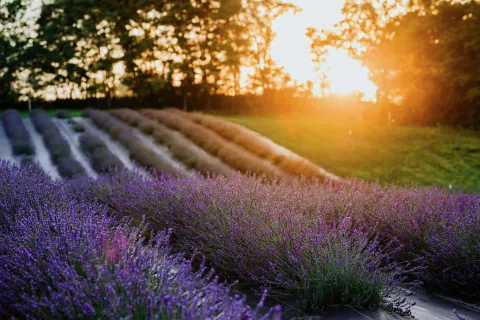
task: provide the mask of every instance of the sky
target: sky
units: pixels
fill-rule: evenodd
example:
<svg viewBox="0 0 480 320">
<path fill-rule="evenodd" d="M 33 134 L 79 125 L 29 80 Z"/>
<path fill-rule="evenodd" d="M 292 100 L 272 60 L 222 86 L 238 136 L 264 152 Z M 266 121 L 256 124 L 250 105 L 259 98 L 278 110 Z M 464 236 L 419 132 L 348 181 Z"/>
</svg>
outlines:
<svg viewBox="0 0 480 320">
<path fill-rule="evenodd" d="M 306 28 L 311 27 L 319 29 L 328 29 L 343 18 L 341 12 L 344 0 L 293 0 L 303 10 L 298 14 L 288 13 L 278 18 L 274 23 L 273 28 L 278 35 L 272 44 L 272 56 L 291 76 L 295 80 L 300 81 L 315 80 L 318 75 L 314 70 L 310 48 L 310 41 L 306 35 Z M 344 51 L 336 50 L 331 50 L 322 69 L 326 71 L 329 79 L 332 93 L 343 94 L 359 91 L 365 94 L 365 99 L 370 100 L 375 99 L 376 86 L 369 80 L 368 70 L 358 62 L 350 58 Z"/>
</svg>

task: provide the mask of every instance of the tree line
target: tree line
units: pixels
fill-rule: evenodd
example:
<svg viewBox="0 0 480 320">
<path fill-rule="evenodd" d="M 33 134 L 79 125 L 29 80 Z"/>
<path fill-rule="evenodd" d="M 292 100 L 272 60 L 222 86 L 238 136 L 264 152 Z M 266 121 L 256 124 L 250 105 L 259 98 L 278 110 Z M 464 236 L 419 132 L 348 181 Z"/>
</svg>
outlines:
<svg viewBox="0 0 480 320">
<path fill-rule="evenodd" d="M 66 98 L 101 98 L 112 99 L 121 88 L 128 95 L 140 99 L 159 98 L 172 91 L 183 96 L 224 94 L 237 95 L 246 91 L 259 93 L 277 89 L 287 83 L 276 81 L 283 72 L 270 56 L 270 45 L 275 35 L 272 29 L 272 22 L 285 12 L 299 10 L 293 3 L 281 0 L 194 0 L 182 1 L 160 0 L 55 0 L 42 3 L 36 24 L 28 23 L 29 9 L 32 5 L 30 0 L 3 0 L 0 21 L 5 27 L 0 30 L 2 56 L 1 101 L 16 100 L 21 93 L 35 99 L 48 88 L 55 91 L 47 93 Z M 249 67 L 253 70 L 250 77 L 242 82 L 240 69 Z M 19 78 L 29 90 L 17 86 Z"/>
<path fill-rule="evenodd" d="M 346 0 L 343 10 L 343 20 L 339 22 L 333 30 L 317 30 L 311 29 L 307 32 L 312 40 L 312 50 L 320 64 L 328 47 L 343 48 L 369 68 L 372 81 L 378 86 L 377 97 L 378 115 L 385 119 L 388 115 L 399 123 L 432 125 L 437 124 L 459 125 L 480 128 L 480 69 L 477 65 L 480 61 L 480 1 L 445 1 L 425 0 L 395 1 L 373 0 L 364 1 Z"/>
<path fill-rule="evenodd" d="M 140 104 L 161 105 L 167 104 L 212 106 L 218 103 L 221 110 L 233 108 L 237 100 L 240 108 L 260 103 L 269 105 L 268 110 L 302 110 L 301 102 L 312 98 L 313 84 L 297 85 L 271 57 L 270 47 L 275 35 L 272 24 L 277 17 L 287 12 L 300 10 L 293 1 L 283 0 L 51 0 L 32 10 L 32 0 L 0 0 L 0 103 L 16 102 L 21 96 L 40 100 L 49 95 L 58 98 L 96 100 L 101 99 L 109 106 L 119 92 L 125 97 Z M 480 127 L 480 70 L 477 65 L 480 60 L 480 2 L 476 0 L 362 0 L 346 0 L 343 9 L 343 19 L 329 30 L 307 30 L 316 62 L 321 65 L 330 47 L 341 48 L 369 68 L 371 79 L 378 87 L 376 107 L 369 106 L 369 112 L 382 121 L 388 119 L 407 124 L 444 124 Z M 309 100 L 309 108 L 316 103 Z"/>
</svg>

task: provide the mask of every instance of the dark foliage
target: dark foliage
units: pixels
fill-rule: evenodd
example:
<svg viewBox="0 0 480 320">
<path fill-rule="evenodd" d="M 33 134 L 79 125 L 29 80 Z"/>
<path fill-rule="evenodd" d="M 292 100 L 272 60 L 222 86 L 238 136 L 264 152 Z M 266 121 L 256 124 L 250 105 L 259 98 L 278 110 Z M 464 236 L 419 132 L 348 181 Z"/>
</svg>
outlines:
<svg viewBox="0 0 480 320">
<path fill-rule="evenodd" d="M 62 109 L 60 109 L 56 111 L 55 116 L 58 118 L 62 119 L 66 119 L 70 117 L 70 112 L 68 110 Z"/>
</svg>

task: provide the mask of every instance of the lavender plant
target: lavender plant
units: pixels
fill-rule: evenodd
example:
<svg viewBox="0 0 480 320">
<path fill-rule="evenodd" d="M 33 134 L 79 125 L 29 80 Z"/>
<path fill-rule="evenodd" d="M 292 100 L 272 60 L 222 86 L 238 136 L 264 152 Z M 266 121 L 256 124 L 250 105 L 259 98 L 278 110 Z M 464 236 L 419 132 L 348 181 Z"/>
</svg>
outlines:
<svg viewBox="0 0 480 320">
<path fill-rule="evenodd" d="M 146 220 L 153 229 L 174 228 L 173 246 L 177 251 L 190 252 L 195 248 L 205 254 L 210 262 L 224 275 L 251 285 L 265 285 L 295 294 L 305 300 L 305 306 L 321 307 L 325 304 L 344 303 L 366 305 L 378 303 L 386 283 L 401 281 L 423 281 L 426 287 L 478 302 L 479 273 L 480 217 L 480 198 L 476 195 L 464 195 L 437 188 L 401 188 L 393 186 L 383 188 L 378 185 L 353 181 L 342 185 L 315 183 L 299 180 L 267 183 L 239 175 L 210 178 L 193 177 L 180 179 L 162 175 L 153 180 L 101 178 L 101 185 L 92 182 L 84 187 L 94 199 L 98 193 L 117 215 L 131 217 L 138 222 Z"/>
<path fill-rule="evenodd" d="M 71 153 L 70 146 L 61 133 L 56 125 L 44 110 L 40 109 L 34 109 L 31 114 L 32 121 L 37 131 L 39 131 L 42 136 L 46 146 L 50 153 L 52 160 L 57 166 L 59 172 L 62 177 L 69 178 L 78 175 L 86 174 L 85 173 L 83 166 L 75 160 Z"/>
<path fill-rule="evenodd" d="M 127 148 L 130 154 L 130 157 L 142 165 L 148 168 L 154 168 L 159 172 L 176 172 L 177 170 L 169 163 L 159 156 L 147 146 L 141 142 L 141 141 L 135 134 L 130 127 L 119 120 L 106 113 L 94 110 L 88 110 L 86 114 L 97 126 L 106 131 L 115 139 L 117 140 Z"/>
<path fill-rule="evenodd" d="M 9 109 L 2 113 L 2 120 L 3 126 L 7 135 L 12 146 L 12 150 L 14 155 L 33 155 L 35 151 L 29 134 L 26 128 L 18 111 L 13 109 Z"/>
<path fill-rule="evenodd" d="M 145 244 L 141 229 L 131 227 L 125 223 L 119 223 L 107 215 L 105 206 L 76 199 L 57 182 L 52 181 L 36 168 L 29 166 L 18 168 L 2 162 L 0 166 L 0 206 L 2 214 L 0 234 L 0 316 L 17 318 L 122 319 L 253 319 L 273 317 L 279 319 L 278 309 L 272 310 L 262 317 L 244 303 L 244 298 L 229 295 L 231 287 L 221 282 L 203 264 L 194 272 L 191 262 L 178 255 L 171 255 L 168 246 L 171 231 L 157 233 Z"/>
<path fill-rule="evenodd" d="M 244 284 L 271 287 L 275 292 L 295 295 L 305 307 L 319 309 L 326 305 L 349 304 L 360 306 L 381 306 L 385 286 L 398 282 L 398 272 L 388 260 L 389 254 L 380 250 L 376 242 L 365 234 L 354 230 L 347 220 L 329 225 L 322 215 L 307 215 L 301 210 L 292 210 L 296 199 L 288 199 L 287 185 L 277 184 L 263 184 L 256 180 L 239 175 L 226 178 L 178 178 L 167 175 L 161 175 L 152 179 L 125 179 L 114 185 L 109 184 L 110 178 L 100 178 L 99 182 L 82 183 L 86 193 L 77 187 L 74 193 L 95 194 L 108 203 L 114 215 L 131 217 L 137 223 L 146 222 L 153 231 L 174 227 L 172 246 L 178 251 L 192 254 L 197 250 L 206 256 L 208 262 L 229 279 L 238 279 Z"/>
<path fill-rule="evenodd" d="M 210 154 L 219 158 L 226 164 L 232 168 L 241 172 L 255 174 L 259 176 L 266 176 L 272 178 L 276 177 L 280 178 L 289 176 L 287 174 L 275 166 L 227 141 L 209 129 L 197 124 L 185 117 L 176 113 L 160 110 L 143 110 L 142 114 L 149 118 L 153 119 L 166 126 L 174 130 L 179 131 L 200 147 Z"/>
<path fill-rule="evenodd" d="M 306 159 L 292 153 L 288 154 L 279 151 L 277 147 L 270 141 L 262 137 L 257 133 L 250 130 L 244 127 L 221 119 L 216 117 L 200 113 L 183 113 L 181 110 L 169 109 L 173 112 L 182 113 L 194 122 L 212 130 L 225 139 L 232 142 L 264 159 L 269 161 L 285 171 L 295 176 L 303 176 L 309 178 L 315 178 L 321 180 L 338 180 L 338 178 L 320 168 Z"/>
<path fill-rule="evenodd" d="M 211 156 L 207 153 L 200 149 L 190 141 L 177 133 L 155 121 L 149 119 L 132 110 L 126 109 L 112 111 L 112 115 L 125 122 L 133 126 L 137 126 L 143 132 L 153 136 L 156 142 L 166 146 L 175 158 L 185 164 L 186 166 L 206 175 L 211 174 L 216 174 L 229 175 L 235 172 L 221 161 Z"/>
<path fill-rule="evenodd" d="M 121 160 L 113 154 L 111 152 L 102 140 L 96 136 L 88 132 L 81 135 L 79 139 L 81 148 L 87 155 L 91 163 L 93 168 L 99 173 L 112 170 L 112 169 L 117 168 L 121 169 L 125 167 L 124 166 Z"/>
</svg>

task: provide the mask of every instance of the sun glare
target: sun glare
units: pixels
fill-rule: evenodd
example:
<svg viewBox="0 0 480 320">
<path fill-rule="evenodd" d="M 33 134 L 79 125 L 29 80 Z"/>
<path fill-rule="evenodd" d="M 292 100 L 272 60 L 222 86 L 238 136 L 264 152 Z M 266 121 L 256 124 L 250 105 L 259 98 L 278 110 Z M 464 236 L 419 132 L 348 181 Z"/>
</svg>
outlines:
<svg viewBox="0 0 480 320">
<path fill-rule="evenodd" d="M 321 71 L 315 71 L 315 67 L 310 50 L 310 41 L 306 35 L 306 29 L 309 27 L 329 29 L 342 18 L 341 11 L 343 4 L 343 0 L 296 0 L 295 3 L 302 8 L 302 12 L 296 14 L 290 13 L 283 15 L 276 20 L 273 26 L 277 36 L 272 45 L 272 57 L 291 75 L 294 80 L 301 82 L 312 81 L 316 83 L 315 93 L 320 93 L 319 78 L 321 72 L 325 73 L 330 86 L 330 92 L 334 94 L 347 94 L 355 92 L 363 92 L 365 100 L 374 100 L 376 95 L 376 86 L 369 80 L 368 69 L 362 66 L 360 62 L 351 59 L 345 51 L 333 49 L 328 53 L 325 64 L 321 66 Z"/>
</svg>

